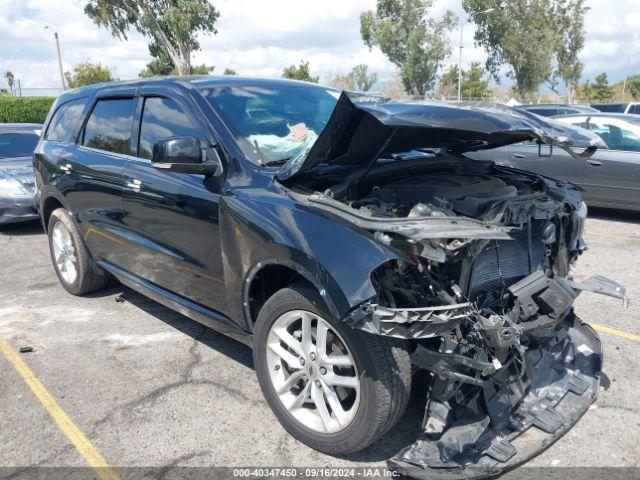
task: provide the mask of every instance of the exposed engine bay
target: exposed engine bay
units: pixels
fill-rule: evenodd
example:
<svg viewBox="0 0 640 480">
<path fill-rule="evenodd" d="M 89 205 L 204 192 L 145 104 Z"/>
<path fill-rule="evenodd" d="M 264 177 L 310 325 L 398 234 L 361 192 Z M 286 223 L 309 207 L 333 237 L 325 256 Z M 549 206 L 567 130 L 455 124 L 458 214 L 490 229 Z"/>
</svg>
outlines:
<svg viewBox="0 0 640 480">
<path fill-rule="evenodd" d="M 351 312 L 345 321 L 365 331 L 409 341 L 414 365 L 431 373 L 427 405 L 420 438 L 388 461 L 391 468 L 416 477 L 466 478 L 493 475 L 524 462 L 548 446 L 570 428 L 595 400 L 601 367 L 600 343 L 595 333 L 574 314 L 572 305 L 579 292 L 586 290 L 624 299 L 624 288 L 600 276 L 578 283 L 572 280 L 571 266 L 586 248 L 582 238 L 587 211 L 577 187 L 530 173 L 496 166 L 491 163 L 425 152 L 427 160 L 394 158 L 354 174 L 309 176 L 294 191 L 312 205 L 341 217 L 370 232 L 377 241 L 401 253 L 398 259 L 379 266 L 370 276 L 377 295 Z"/>
</svg>

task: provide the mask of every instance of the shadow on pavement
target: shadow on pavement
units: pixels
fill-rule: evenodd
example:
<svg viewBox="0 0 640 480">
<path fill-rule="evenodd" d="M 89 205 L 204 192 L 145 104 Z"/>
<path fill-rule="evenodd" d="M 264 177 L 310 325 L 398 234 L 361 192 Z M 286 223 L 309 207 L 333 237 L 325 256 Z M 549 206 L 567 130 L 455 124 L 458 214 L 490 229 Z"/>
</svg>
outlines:
<svg viewBox="0 0 640 480">
<path fill-rule="evenodd" d="M 622 222 L 640 224 L 640 212 L 626 210 L 602 208 L 598 207 L 589 207 L 588 212 L 588 218 Z"/>
<path fill-rule="evenodd" d="M 44 230 L 41 224 L 37 219 L 33 221 L 26 222 L 20 223 L 13 223 L 4 225 L 0 225 L 0 235 L 20 236 L 31 235 L 45 234 Z"/>
<path fill-rule="evenodd" d="M 250 348 L 241 343 L 202 325 L 120 284 L 116 284 L 103 292 L 106 296 L 120 293 L 120 297 L 133 305 L 201 343 L 206 346 L 249 368 L 253 368 L 252 352 Z M 348 455 L 343 455 L 338 457 L 357 462 L 377 462 L 385 460 L 396 454 L 399 450 L 415 441 L 419 434 L 426 402 L 427 383 L 425 378 L 414 377 L 414 386 L 408 408 L 396 426 L 375 443 L 363 451 Z"/>
</svg>

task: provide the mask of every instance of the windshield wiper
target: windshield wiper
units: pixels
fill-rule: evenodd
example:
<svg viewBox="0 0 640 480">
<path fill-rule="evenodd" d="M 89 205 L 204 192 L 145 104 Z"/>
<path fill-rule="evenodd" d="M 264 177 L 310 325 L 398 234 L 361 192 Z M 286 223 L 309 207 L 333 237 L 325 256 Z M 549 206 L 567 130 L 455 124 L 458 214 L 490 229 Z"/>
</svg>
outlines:
<svg viewBox="0 0 640 480">
<path fill-rule="evenodd" d="M 292 157 L 288 157 L 280 159 L 267 161 L 262 163 L 262 165 L 269 167 L 275 167 L 284 165 Z"/>
</svg>

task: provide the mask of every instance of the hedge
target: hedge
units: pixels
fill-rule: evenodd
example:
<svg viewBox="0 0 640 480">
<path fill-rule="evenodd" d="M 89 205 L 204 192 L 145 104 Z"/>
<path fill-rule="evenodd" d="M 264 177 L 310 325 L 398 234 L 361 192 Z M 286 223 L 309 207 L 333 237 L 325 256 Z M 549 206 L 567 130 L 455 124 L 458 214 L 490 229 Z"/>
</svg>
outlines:
<svg viewBox="0 0 640 480">
<path fill-rule="evenodd" d="M 56 97 L 16 97 L 0 96 L 0 123 L 43 123 Z"/>
</svg>

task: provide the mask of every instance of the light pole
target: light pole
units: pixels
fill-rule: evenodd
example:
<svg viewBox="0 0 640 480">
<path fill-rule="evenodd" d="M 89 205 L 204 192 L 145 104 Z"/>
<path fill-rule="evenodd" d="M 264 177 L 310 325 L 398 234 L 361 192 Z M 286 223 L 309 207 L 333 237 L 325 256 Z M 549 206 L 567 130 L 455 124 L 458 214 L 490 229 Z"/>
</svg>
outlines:
<svg viewBox="0 0 640 480">
<path fill-rule="evenodd" d="M 628 81 L 630 62 L 631 58 L 632 58 L 637 55 L 640 54 L 640 50 L 627 57 L 626 71 L 625 78 L 623 83 L 622 96 L 621 100 L 624 101 L 624 96 L 625 96 L 627 81 Z"/>
<path fill-rule="evenodd" d="M 466 22 L 461 22 L 460 31 L 459 54 L 458 77 L 458 93 L 457 97 L 458 101 L 461 101 L 461 93 L 462 71 L 462 60 L 463 40 L 463 28 Z M 480 12 L 470 15 L 467 21 L 472 19 L 479 15 L 486 14 L 493 12 L 496 8 L 490 8 Z"/>
<path fill-rule="evenodd" d="M 56 45 L 58 65 L 62 89 L 63 91 L 66 90 L 66 87 L 64 75 L 60 49 L 58 33 L 54 31 L 54 37 Z M 48 29 L 50 25 L 44 25 L 43 28 Z"/>
</svg>

